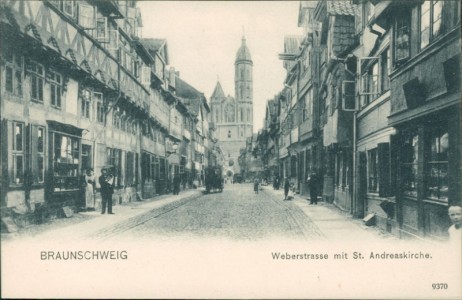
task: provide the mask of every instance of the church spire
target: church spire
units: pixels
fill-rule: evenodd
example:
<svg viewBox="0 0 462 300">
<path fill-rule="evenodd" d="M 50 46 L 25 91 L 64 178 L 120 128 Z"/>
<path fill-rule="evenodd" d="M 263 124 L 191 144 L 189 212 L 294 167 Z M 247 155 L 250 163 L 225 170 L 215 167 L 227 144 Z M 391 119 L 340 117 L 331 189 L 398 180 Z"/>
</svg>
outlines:
<svg viewBox="0 0 462 300">
<path fill-rule="evenodd" d="M 220 83 L 217 79 L 217 83 L 215 88 L 211 96 L 211 99 L 221 99 L 226 98 Z"/>
</svg>

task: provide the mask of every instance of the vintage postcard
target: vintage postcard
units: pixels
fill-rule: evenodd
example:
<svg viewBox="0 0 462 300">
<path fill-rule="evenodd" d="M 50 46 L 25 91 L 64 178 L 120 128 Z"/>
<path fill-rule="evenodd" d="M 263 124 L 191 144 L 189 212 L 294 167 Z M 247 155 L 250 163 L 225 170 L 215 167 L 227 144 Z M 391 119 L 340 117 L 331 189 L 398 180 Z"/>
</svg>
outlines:
<svg viewBox="0 0 462 300">
<path fill-rule="evenodd" d="M 461 123 L 461 30 L 460 1 L 383 1 L 379 0 L 255 1 L 0 0 L 0 104 L 1 298 L 98 299 L 211 298 L 262 299 L 461 299 L 462 293 Z"/>
</svg>

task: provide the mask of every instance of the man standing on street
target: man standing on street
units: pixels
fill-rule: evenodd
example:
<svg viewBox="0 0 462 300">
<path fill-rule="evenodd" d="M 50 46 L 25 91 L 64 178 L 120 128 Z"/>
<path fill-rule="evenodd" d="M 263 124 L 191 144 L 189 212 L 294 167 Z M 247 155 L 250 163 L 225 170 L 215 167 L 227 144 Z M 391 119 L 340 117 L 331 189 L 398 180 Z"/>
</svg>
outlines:
<svg viewBox="0 0 462 300">
<path fill-rule="evenodd" d="M 317 205 L 317 201 L 318 187 L 319 183 L 318 181 L 318 177 L 316 173 L 312 173 L 308 179 L 308 183 L 310 191 L 310 205 L 314 205 L 313 204 Z"/>
<path fill-rule="evenodd" d="M 106 210 L 106 206 L 107 204 L 107 208 L 108 214 L 113 214 L 112 209 L 112 195 L 114 191 L 113 182 L 113 176 L 107 174 L 107 169 L 103 168 L 101 172 L 103 174 L 99 177 L 100 189 L 102 200 L 102 210 L 101 214 L 104 214 Z"/>
<path fill-rule="evenodd" d="M 288 200 L 288 196 L 290 185 L 289 179 L 286 176 L 284 179 L 284 196 L 285 196 L 284 200 Z"/>
</svg>

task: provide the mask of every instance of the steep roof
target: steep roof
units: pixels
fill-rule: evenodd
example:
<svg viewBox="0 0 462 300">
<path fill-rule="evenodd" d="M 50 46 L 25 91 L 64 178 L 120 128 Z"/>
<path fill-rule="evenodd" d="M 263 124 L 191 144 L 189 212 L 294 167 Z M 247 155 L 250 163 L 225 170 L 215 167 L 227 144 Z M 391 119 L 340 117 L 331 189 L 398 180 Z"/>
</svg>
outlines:
<svg viewBox="0 0 462 300">
<path fill-rule="evenodd" d="M 236 59 L 235 61 L 236 63 L 245 61 L 252 62 L 250 51 L 246 44 L 246 39 L 247 38 L 243 37 L 241 46 L 238 50 L 237 54 L 236 55 Z"/>
<path fill-rule="evenodd" d="M 167 40 L 165 39 L 161 39 L 145 38 L 140 41 L 143 45 L 154 58 L 156 53 L 156 52 L 160 51 L 163 47 L 164 48 L 165 62 L 167 65 L 169 62 L 167 47 Z"/>
<path fill-rule="evenodd" d="M 210 98 L 211 99 L 219 99 L 226 98 L 225 94 L 224 94 L 223 90 L 219 81 L 217 81 L 217 83 L 213 92 Z"/>
<path fill-rule="evenodd" d="M 355 11 L 354 6 L 350 1 L 326 1 L 327 7 L 327 13 L 330 15 L 349 15 L 353 16 L 355 15 Z"/>
<path fill-rule="evenodd" d="M 177 76 L 175 76 L 175 81 L 176 95 L 183 98 L 187 98 L 189 99 L 193 98 L 195 99 L 203 97 L 203 93 L 199 91 L 186 82 L 181 79 Z"/>
</svg>

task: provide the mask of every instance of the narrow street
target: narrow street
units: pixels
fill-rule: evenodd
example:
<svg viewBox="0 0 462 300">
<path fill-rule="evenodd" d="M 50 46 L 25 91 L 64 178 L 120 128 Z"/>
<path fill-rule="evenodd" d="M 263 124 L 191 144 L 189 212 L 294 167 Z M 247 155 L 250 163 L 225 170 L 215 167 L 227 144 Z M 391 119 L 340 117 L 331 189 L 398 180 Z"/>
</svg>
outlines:
<svg viewBox="0 0 462 300">
<path fill-rule="evenodd" d="M 400 241 L 395 237 L 377 228 L 365 226 L 360 220 L 349 217 L 330 204 L 321 201 L 318 205 L 311 206 L 306 198 L 296 195 L 293 200 L 283 201 L 283 190 L 275 190 L 270 186 L 263 186 L 257 195 L 254 191 L 252 184 L 226 184 L 223 192 L 206 194 L 202 188 L 183 191 L 178 195 L 164 195 L 160 197 L 114 206 L 115 215 L 101 215 L 99 211 L 81 212 L 70 218 L 59 218 L 45 224 L 25 228 L 16 233 L 2 234 L 2 244 L 7 245 L 19 241 L 27 243 L 42 243 L 46 241 L 58 240 L 64 243 L 71 242 L 95 242 L 99 243 L 127 241 L 136 243 L 158 241 L 181 241 L 190 239 L 208 241 L 212 239 L 220 239 L 232 241 L 277 241 L 284 240 L 298 242 L 322 241 L 332 243 L 349 242 L 353 240 L 393 243 Z"/>
<path fill-rule="evenodd" d="M 284 201 L 268 191 L 268 186 L 256 195 L 253 190 L 253 186 L 249 184 L 227 184 L 223 192 L 207 194 L 186 203 L 180 201 L 172 207 L 154 210 L 118 225 L 116 230 L 102 230 L 97 233 L 96 237 L 126 237 L 138 240 L 161 236 L 166 237 L 203 237 L 228 238 L 238 240 L 256 240 L 272 238 L 315 239 L 323 238 L 322 233 L 307 216 L 303 214 L 299 207 L 290 201 Z"/>
</svg>

